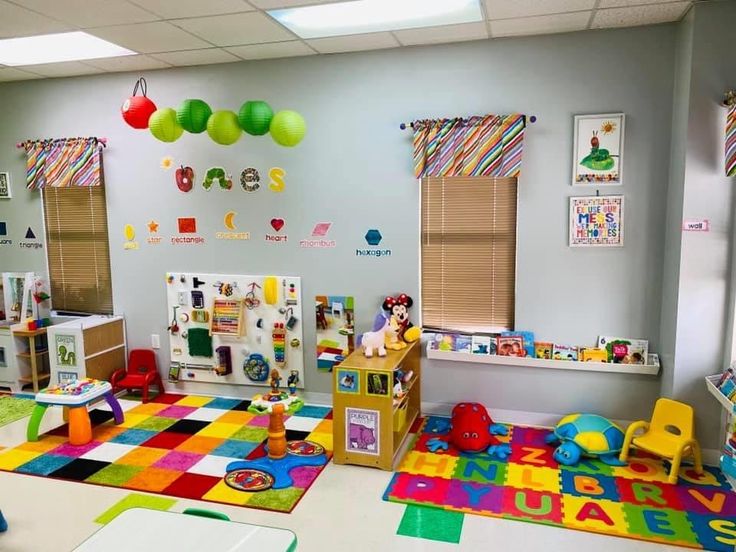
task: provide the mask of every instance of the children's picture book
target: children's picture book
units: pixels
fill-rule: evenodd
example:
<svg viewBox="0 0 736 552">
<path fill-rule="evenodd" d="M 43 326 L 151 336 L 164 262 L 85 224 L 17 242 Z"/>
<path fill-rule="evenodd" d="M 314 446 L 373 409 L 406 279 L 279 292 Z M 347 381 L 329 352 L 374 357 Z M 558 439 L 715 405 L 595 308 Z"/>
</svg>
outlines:
<svg viewBox="0 0 736 552">
<path fill-rule="evenodd" d="M 472 345 L 472 340 L 471 336 L 467 335 L 460 335 L 458 334 L 454 336 L 454 351 L 459 352 L 467 353 L 471 353 Z"/>
<path fill-rule="evenodd" d="M 552 359 L 552 354 L 554 346 L 552 342 L 534 342 L 535 352 L 535 358 L 540 359 Z"/>
<path fill-rule="evenodd" d="M 736 374 L 732 368 L 728 368 L 723 374 L 716 386 L 729 400 L 736 400 Z"/>
<path fill-rule="evenodd" d="M 526 352 L 525 356 L 532 357 L 532 359 L 535 355 L 534 337 L 534 333 L 530 331 L 506 331 L 501 333 L 501 336 L 518 336 L 522 337 L 523 341 L 523 346 Z"/>
<path fill-rule="evenodd" d="M 649 366 L 655 366 L 659 367 L 660 366 L 660 362 L 659 355 L 655 353 L 649 353 L 647 356 L 647 363 L 645 363 Z"/>
<path fill-rule="evenodd" d="M 453 334 L 435 333 L 431 338 L 431 349 L 435 350 L 444 351 L 455 351 L 455 335 Z"/>
<path fill-rule="evenodd" d="M 608 362 L 608 354 L 606 350 L 602 349 L 586 347 L 581 349 L 579 353 L 579 357 L 581 361 L 586 362 Z"/>
<path fill-rule="evenodd" d="M 608 336 L 599 336 L 597 346 L 601 349 L 605 349 L 608 354 L 608 362 L 626 364 L 646 364 L 648 357 L 648 341 L 642 339 L 624 338 Z"/>
<path fill-rule="evenodd" d="M 554 344 L 553 351 L 553 360 L 559 360 L 578 361 L 578 347 L 576 346 L 563 345 L 559 344 Z"/>
<path fill-rule="evenodd" d="M 504 336 L 502 335 L 497 337 L 497 353 L 499 356 L 503 356 L 526 357 L 526 351 L 523 345 L 523 339 L 520 335 L 508 336 Z"/>
<path fill-rule="evenodd" d="M 491 354 L 490 350 L 491 344 L 491 337 L 487 335 L 472 335 L 472 354 L 478 354 L 487 355 Z"/>
</svg>

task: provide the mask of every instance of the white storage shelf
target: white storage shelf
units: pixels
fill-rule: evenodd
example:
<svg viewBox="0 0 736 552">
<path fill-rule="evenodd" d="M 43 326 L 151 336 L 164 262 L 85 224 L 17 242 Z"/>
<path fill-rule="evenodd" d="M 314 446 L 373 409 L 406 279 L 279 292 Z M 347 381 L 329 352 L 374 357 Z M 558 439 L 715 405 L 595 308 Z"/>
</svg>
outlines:
<svg viewBox="0 0 736 552">
<path fill-rule="evenodd" d="M 484 364 L 565 370 L 596 372 L 621 373 L 632 374 L 657 375 L 660 369 L 659 365 L 618 364 L 612 363 L 553 360 L 524 357 L 514 357 L 494 355 L 484 355 L 431 349 L 428 344 L 426 353 L 428 359 Z"/>
<path fill-rule="evenodd" d="M 721 373 L 716 375 L 708 376 L 705 379 L 708 390 L 729 413 L 736 415 L 736 405 L 725 396 L 716 386 L 717 383 L 721 377 Z"/>
</svg>

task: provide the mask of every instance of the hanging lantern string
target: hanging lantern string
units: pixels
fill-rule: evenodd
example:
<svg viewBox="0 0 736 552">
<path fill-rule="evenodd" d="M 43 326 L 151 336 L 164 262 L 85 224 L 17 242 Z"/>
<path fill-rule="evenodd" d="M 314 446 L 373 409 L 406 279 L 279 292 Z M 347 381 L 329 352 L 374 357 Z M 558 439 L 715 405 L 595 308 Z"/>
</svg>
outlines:
<svg viewBox="0 0 736 552">
<path fill-rule="evenodd" d="M 107 147 L 107 138 L 103 137 L 77 137 L 75 138 L 45 139 L 33 140 L 27 140 L 16 144 L 16 148 L 21 148 L 27 150 L 37 144 L 40 144 L 44 146 L 49 146 L 54 144 L 75 142 L 80 141 L 89 141 L 102 146 L 103 147 Z"/>
<path fill-rule="evenodd" d="M 407 123 L 400 123 L 399 127 L 402 131 L 408 128 L 416 129 L 434 125 L 444 121 L 444 119 L 423 119 L 421 120 L 417 120 Z M 538 118 L 534 115 L 529 116 L 523 115 L 524 122 L 535 123 Z M 464 118 L 459 117 L 448 120 L 456 121 L 460 121 L 462 124 L 467 126 L 470 120 L 469 118 Z M 475 123 L 473 124 L 476 125 L 481 124 L 481 122 Z"/>
</svg>

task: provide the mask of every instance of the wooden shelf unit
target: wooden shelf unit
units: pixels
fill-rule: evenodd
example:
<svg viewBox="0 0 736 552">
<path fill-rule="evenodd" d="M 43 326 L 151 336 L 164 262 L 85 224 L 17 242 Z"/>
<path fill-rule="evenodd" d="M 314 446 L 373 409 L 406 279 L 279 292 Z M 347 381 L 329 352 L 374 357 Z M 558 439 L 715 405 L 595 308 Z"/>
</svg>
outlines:
<svg viewBox="0 0 736 552">
<path fill-rule="evenodd" d="M 418 341 L 399 351 L 387 351 L 387 357 L 366 358 L 360 347 L 333 369 L 333 461 L 337 464 L 351 464 L 375 467 L 391 471 L 398 459 L 397 454 L 412 425 L 420 413 L 421 401 L 421 347 Z M 407 386 L 405 395 L 394 404 L 393 391 L 395 370 L 400 368 L 406 373 L 412 370 L 413 374 Z M 348 392 L 340 383 L 344 376 L 353 376 L 356 389 Z M 371 385 L 371 390 L 379 393 L 369 393 L 369 377 L 376 383 Z M 396 421 L 403 421 L 396 431 L 394 427 Z"/>
<path fill-rule="evenodd" d="M 30 364 L 30 375 L 19 377 L 18 381 L 22 383 L 31 383 L 33 387 L 33 391 L 37 393 L 39 390 L 39 383 L 46 380 L 50 377 L 50 371 L 48 357 L 47 328 L 35 329 L 37 330 L 19 329 L 10 328 L 16 344 L 16 357 Z"/>
</svg>

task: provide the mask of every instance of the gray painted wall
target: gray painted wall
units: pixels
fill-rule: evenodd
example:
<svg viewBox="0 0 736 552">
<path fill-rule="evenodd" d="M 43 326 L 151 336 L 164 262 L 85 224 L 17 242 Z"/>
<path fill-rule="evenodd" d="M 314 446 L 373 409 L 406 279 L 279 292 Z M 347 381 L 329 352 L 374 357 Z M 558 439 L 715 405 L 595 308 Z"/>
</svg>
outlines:
<svg viewBox="0 0 736 552">
<path fill-rule="evenodd" d="M 23 158 L 13 145 L 22 138 L 96 135 L 110 138 L 105 161 L 116 311 L 126 314 L 130 346 L 149 346 L 151 333 L 164 334 L 168 319 L 163 288 L 165 271 L 288 273 L 302 276 L 304 298 L 320 293 L 355 295 L 359 330 L 367 328 L 384 293 L 404 291 L 418 295 L 418 189 L 411 172 L 411 136 L 399 130 L 398 123 L 420 117 L 519 112 L 538 115 L 539 121 L 528 128 L 519 200 L 517 326 L 535 330 L 540 339 L 591 345 L 599 333 L 649 338 L 656 352 L 659 340 L 665 209 L 674 72 L 675 25 L 660 26 L 372 52 L 157 71 L 146 74 L 151 96 L 161 106 L 176 105 L 186 97 L 203 97 L 215 108 L 237 109 L 245 99 L 266 98 L 275 108 L 295 108 L 308 119 L 309 137 L 294 151 L 276 147 L 268 138 L 246 138 L 231 148 L 216 146 L 205 136 L 187 135 L 171 146 L 124 126 L 117 110 L 137 77 L 129 73 L 0 85 L 4 109 L 0 129 L 0 166 L 13 171 L 15 200 L 0 203 L 0 220 L 8 220 L 15 239 L 40 218 L 39 200 L 22 189 Z M 589 408 L 613 417 L 629 419 L 647 415 L 660 390 L 659 378 L 426 362 L 424 400 L 439 402 L 479 399 L 492 408 L 560 413 Z M 570 186 L 573 114 L 625 111 L 627 116 L 625 186 L 601 191 L 626 194 L 626 246 L 620 249 L 568 249 L 567 244 L 568 197 L 580 192 Z M 158 168 L 163 155 L 172 155 L 177 163 L 191 164 L 200 175 L 207 167 L 222 163 L 235 174 L 251 164 L 263 172 L 275 164 L 288 170 L 285 194 L 201 191 L 184 196 L 175 189 L 173 175 Z M 139 251 L 123 251 L 123 224 L 133 223 L 142 242 L 149 218 L 159 220 L 163 236 L 173 233 L 176 216 L 197 215 L 206 247 L 142 246 Z M 318 220 L 334 220 L 331 236 L 339 243 L 334 250 L 302 250 L 296 244 Z M 43 269 L 43 254 L 11 248 L 0 248 L 0 270 Z M 379 227 L 393 256 L 380 259 L 354 257 L 366 229 Z M 314 343 L 314 324 L 310 315 L 305 322 L 308 390 L 328 392 L 330 376 L 317 373 L 311 350 Z M 239 229 L 253 233 L 251 243 L 217 242 L 213 237 L 228 209 L 238 210 Z M 284 216 L 290 242 L 281 246 L 264 243 L 270 217 Z M 223 394 L 243 394 L 244 389 L 222 389 Z M 162 348 L 161 365 L 169 361 Z"/>
</svg>

